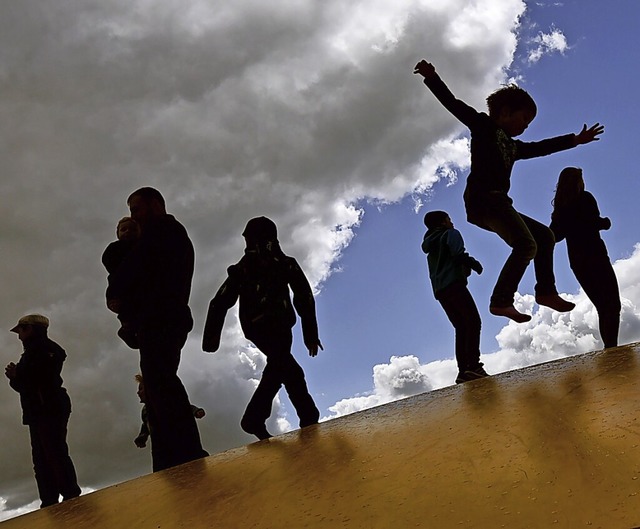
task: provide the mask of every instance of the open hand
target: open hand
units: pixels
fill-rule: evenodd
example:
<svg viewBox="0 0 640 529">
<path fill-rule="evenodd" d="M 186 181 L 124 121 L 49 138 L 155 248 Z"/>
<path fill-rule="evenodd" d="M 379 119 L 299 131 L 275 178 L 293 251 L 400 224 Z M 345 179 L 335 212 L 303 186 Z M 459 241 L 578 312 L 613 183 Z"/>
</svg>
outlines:
<svg viewBox="0 0 640 529">
<path fill-rule="evenodd" d="M 588 128 L 586 124 L 584 124 L 582 130 L 575 137 L 575 145 L 580 145 L 588 143 L 599 140 L 598 136 L 604 132 L 604 125 L 597 123 L 592 126 Z"/>
</svg>

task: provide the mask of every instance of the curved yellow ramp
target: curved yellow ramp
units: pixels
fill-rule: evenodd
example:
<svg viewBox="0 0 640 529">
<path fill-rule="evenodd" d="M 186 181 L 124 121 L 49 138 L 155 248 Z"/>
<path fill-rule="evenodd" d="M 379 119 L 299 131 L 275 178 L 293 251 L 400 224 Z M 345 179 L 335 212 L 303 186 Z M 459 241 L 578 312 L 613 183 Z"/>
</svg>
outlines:
<svg viewBox="0 0 640 529">
<path fill-rule="evenodd" d="M 640 525 L 640 344 L 634 344 L 556 361 L 412 397 L 178 467 L 117 485 L 61 504 L 4 522 L 1 529 L 25 528 L 34 529 L 63 528 L 128 529 L 221 528 L 225 529 L 378 528 L 382 529 L 431 528 L 577 528 L 632 529 Z"/>
</svg>

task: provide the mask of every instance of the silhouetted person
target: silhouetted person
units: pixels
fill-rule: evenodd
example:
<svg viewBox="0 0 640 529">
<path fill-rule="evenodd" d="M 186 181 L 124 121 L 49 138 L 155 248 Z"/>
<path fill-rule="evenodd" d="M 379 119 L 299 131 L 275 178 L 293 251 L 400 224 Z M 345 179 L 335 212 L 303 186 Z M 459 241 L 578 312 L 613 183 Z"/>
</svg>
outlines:
<svg viewBox="0 0 640 529">
<path fill-rule="evenodd" d="M 557 241 L 566 240 L 570 266 L 578 281 L 598 312 L 600 333 L 605 347 L 617 347 L 621 305 L 618 284 L 605 244 L 600 235 L 600 230 L 608 230 L 611 226 L 610 219 L 601 217 L 597 203 L 592 194 L 586 191 L 581 168 L 567 167 L 560 172 L 553 203 L 552 223 L 550 227 L 554 233 Z"/>
<path fill-rule="evenodd" d="M 471 168 L 464 193 L 467 220 L 481 228 L 495 233 L 511 247 L 512 251 L 501 271 L 491 297 L 490 310 L 492 314 L 507 317 L 517 322 L 525 322 L 531 319 L 529 315 L 518 312 L 513 305 L 515 293 L 529 263 L 533 258 L 536 280 L 535 294 L 537 303 L 561 312 L 570 311 L 576 305 L 560 298 L 556 290 L 553 263 L 554 237 L 548 227 L 539 222 L 516 211 L 508 194 L 512 168 L 516 160 L 543 156 L 596 140 L 605 128 L 597 123 L 588 129 L 585 124 L 579 134 L 569 134 L 536 142 L 524 142 L 512 139 L 523 133 L 536 115 L 537 108 L 531 96 L 524 90 L 514 85 L 508 85 L 496 91 L 487 98 L 489 114 L 479 112 L 456 98 L 437 74 L 433 65 L 423 60 L 415 66 L 414 74 L 422 75 L 426 85 L 449 112 L 471 130 Z"/>
<path fill-rule="evenodd" d="M 102 262 L 109 274 L 106 295 L 107 306 L 112 306 L 113 296 L 110 284 L 111 276 L 124 261 L 136 245 L 140 235 L 140 229 L 137 223 L 130 217 L 124 217 L 118 222 L 116 230 L 117 240 L 109 244 L 103 253 L 102 258 Z M 137 326 L 134 321 L 134 315 L 126 311 L 131 309 L 131 304 L 126 302 L 121 304 L 123 307 L 118 315 L 121 325 L 117 335 L 130 347 L 134 349 L 138 349 L 137 330 Z"/>
<path fill-rule="evenodd" d="M 139 434 L 134 440 L 134 444 L 139 448 L 146 448 L 147 441 L 151 438 L 151 448 L 153 467 L 154 472 L 158 470 L 156 460 L 161 464 L 165 459 L 161 453 L 156 448 L 154 441 L 154 418 L 153 413 L 147 405 L 146 400 L 146 395 L 143 376 L 138 373 L 134 378 L 138 384 L 137 394 L 143 406 L 141 412 L 141 416 L 142 422 Z M 199 419 L 205 416 L 205 410 L 191 404 L 191 408 L 194 418 Z"/>
<path fill-rule="evenodd" d="M 66 356 L 65 350 L 49 338 L 47 332 L 49 324 L 47 317 L 37 314 L 23 316 L 11 331 L 16 333 L 23 345 L 24 351 L 18 363 L 9 363 L 5 370 L 10 386 L 20 394 L 23 424 L 28 425 L 30 434 L 34 470 L 42 508 L 58 503 L 60 495 L 65 500 L 79 496 L 81 492 L 66 440 L 68 422 L 71 411 L 71 402 L 62 380 L 61 373 Z"/>
<path fill-rule="evenodd" d="M 193 319 L 188 305 L 194 268 L 194 249 L 185 229 L 173 216 L 166 213 L 164 197 L 155 188 L 143 187 L 131 194 L 127 201 L 132 217 L 140 226 L 141 234 L 137 245 L 112 275 L 110 285 L 114 300 L 109 307 L 116 312 L 126 311 L 134 315 L 140 354 L 140 370 L 144 378 L 147 402 L 154 414 L 155 433 L 154 440 L 155 447 L 162 456 L 162 461 L 153 461 L 157 471 L 208 455 L 202 448 L 198 429 L 190 407 L 188 395 L 177 374 L 182 349 L 193 326 Z"/>
<path fill-rule="evenodd" d="M 455 354 L 459 372 L 456 379 L 456 384 L 488 376 L 480 360 L 480 343 L 481 321 L 476 305 L 467 287 L 467 279 L 473 269 L 478 274 L 482 273 L 482 265 L 465 251 L 464 242 L 460 232 L 456 230 L 448 214 L 443 211 L 429 211 L 424 218 L 424 223 L 428 230 L 423 239 L 422 250 L 426 253 L 430 278 L 435 297 L 443 308 L 455 330 Z"/>
<path fill-rule="evenodd" d="M 241 422 L 243 430 L 262 439 L 271 437 L 266 428 L 265 422 L 271 414 L 272 401 L 283 384 L 300 420 L 300 428 L 319 422 L 319 412 L 308 390 L 303 371 L 291 353 L 292 341 L 292 328 L 296 321 L 294 306 L 301 319 L 304 343 L 313 358 L 322 347 L 318 335 L 314 297 L 308 281 L 296 260 L 283 253 L 278 242 L 276 225 L 267 217 L 256 217 L 248 222 L 243 233 L 246 243 L 245 255 L 238 263 L 228 268 L 228 277 L 210 303 L 203 338 L 203 351 L 215 352 L 219 347 L 221 333 L 227 311 L 240 299 L 239 315 L 243 332 L 268 359 L 259 384 L 247 407 Z M 289 287 L 294 294 L 292 306 Z"/>
</svg>

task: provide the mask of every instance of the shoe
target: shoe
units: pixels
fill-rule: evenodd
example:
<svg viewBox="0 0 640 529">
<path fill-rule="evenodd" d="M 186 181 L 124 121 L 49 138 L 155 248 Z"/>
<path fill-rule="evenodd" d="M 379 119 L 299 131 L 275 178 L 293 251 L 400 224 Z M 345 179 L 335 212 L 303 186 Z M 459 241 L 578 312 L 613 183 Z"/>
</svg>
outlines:
<svg viewBox="0 0 640 529">
<path fill-rule="evenodd" d="M 538 304 L 544 306 L 548 307 L 556 311 L 561 312 L 568 312 L 575 308 L 575 304 L 566 300 L 562 299 L 559 295 L 555 294 L 549 294 L 547 295 L 538 295 L 535 299 Z"/>
<path fill-rule="evenodd" d="M 531 315 L 521 313 L 515 309 L 516 308 L 512 305 L 508 306 L 490 306 L 489 309 L 490 313 L 497 316 L 503 316 L 508 318 L 518 323 L 522 323 L 527 322 L 531 320 Z"/>
<path fill-rule="evenodd" d="M 460 371 L 455 381 L 457 385 L 458 384 L 490 376 L 484 369 L 482 363 L 471 369 L 465 369 L 464 371 Z"/>
<path fill-rule="evenodd" d="M 478 379 L 490 376 L 484 369 L 482 363 L 473 368 L 465 370 L 465 373 L 464 373 L 468 380 Z"/>
<path fill-rule="evenodd" d="M 264 440 L 273 437 L 267 430 L 265 424 L 258 425 L 245 423 L 244 421 L 241 421 L 241 427 L 245 432 L 249 434 L 254 435 L 260 440 Z"/>
</svg>

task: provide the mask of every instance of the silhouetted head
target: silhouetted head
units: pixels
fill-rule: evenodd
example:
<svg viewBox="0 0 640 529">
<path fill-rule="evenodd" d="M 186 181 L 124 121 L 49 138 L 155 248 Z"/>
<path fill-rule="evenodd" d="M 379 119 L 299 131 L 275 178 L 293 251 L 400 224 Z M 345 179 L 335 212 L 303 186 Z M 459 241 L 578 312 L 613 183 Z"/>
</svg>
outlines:
<svg viewBox="0 0 640 529">
<path fill-rule="evenodd" d="M 277 228 L 274 222 L 267 217 L 261 216 L 249 220 L 242 234 L 247 241 L 247 245 L 260 244 L 264 244 L 270 242 L 277 242 Z"/>
<path fill-rule="evenodd" d="M 560 173 L 553 202 L 554 208 L 560 208 L 574 202 L 584 190 L 585 188 L 583 177 L 582 169 L 574 167 L 566 167 Z"/>
<path fill-rule="evenodd" d="M 166 214 L 166 208 L 164 198 L 160 192 L 154 188 L 150 187 L 144 187 L 135 191 L 128 197 L 127 202 L 131 213 L 131 217 L 143 228 L 147 224 L 157 218 Z"/>
<path fill-rule="evenodd" d="M 47 336 L 47 332 L 49 325 L 49 319 L 45 316 L 38 314 L 29 314 L 20 318 L 16 326 L 15 326 L 9 331 L 17 333 L 19 340 L 23 342 L 36 338 L 42 338 Z"/>
<path fill-rule="evenodd" d="M 452 222 L 448 213 L 441 211 L 436 210 L 427 212 L 424 217 L 424 224 L 429 230 L 434 229 L 439 227 L 452 228 L 454 227 Z"/>
<path fill-rule="evenodd" d="M 537 107 L 532 97 L 523 89 L 513 84 L 509 84 L 494 92 L 486 99 L 490 117 L 508 134 L 513 137 L 517 136 L 523 133 L 537 114 Z"/>
<path fill-rule="evenodd" d="M 138 223 L 131 217 L 124 217 L 117 223 L 116 233 L 118 240 L 134 240 L 138 238 L 140 234 L 140 229 Z"/>
</svg>

